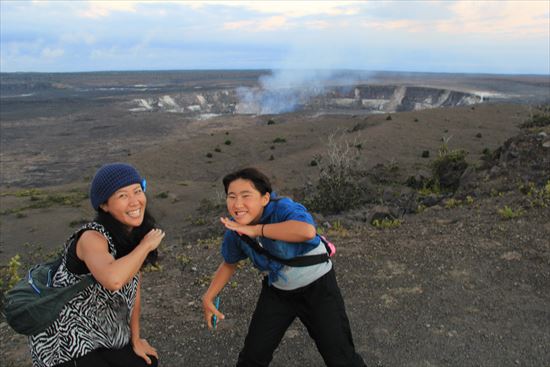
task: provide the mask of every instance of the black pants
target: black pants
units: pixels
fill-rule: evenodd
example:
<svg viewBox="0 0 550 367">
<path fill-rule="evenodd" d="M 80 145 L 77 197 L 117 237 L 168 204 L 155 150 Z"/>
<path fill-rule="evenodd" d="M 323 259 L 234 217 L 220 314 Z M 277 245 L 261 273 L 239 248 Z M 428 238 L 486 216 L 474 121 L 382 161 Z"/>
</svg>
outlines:
<svg viewBox="0 0 550 367">
<path fill-rule="evenodd" d="M 344 304 L 336 279 L 334 269 L 311 284 L 295 290 L 285 291 L 269 286 L 264 278 L 260 296 L 250 324 L 248 333 L 245 339 L 245 344 L 239 355 L 237 367 L 268 366 L 273 357 L 273 353 L 279 344 L 286 331 L 296 317 L 300 319 L 307 329 L 309 334 L 313 339 L 327 366 L 333 367 L 340 366 L 344 367 L 366 366 L 361 357 L 356 353 Z"/>
<path fill-rule="evenodd" d="M 148 366 L 144 359 L 135 354 L 131 345 L 129 344 L 121 349 L 112 349 L 100 348 L 89 353 L 79 358 L 58 365 L 55 367 L 158 367 L 158 360 L 153 356 L 149 356 L 151 360 L 151 364 Z"/>
</svg>

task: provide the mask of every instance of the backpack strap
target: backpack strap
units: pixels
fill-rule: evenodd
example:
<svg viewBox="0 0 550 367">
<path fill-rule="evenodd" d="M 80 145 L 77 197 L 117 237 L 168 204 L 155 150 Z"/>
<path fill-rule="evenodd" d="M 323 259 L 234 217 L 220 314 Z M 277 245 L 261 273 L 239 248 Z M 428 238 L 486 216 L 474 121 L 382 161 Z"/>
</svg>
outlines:
<svg viewBox="0 0 550 367">
<path fill-rule="evenodd" d="M 272 254 L 264 248 L 255 240 L 245 235 L 239 235 L 240 239 L 244 242 L 248 244 L 254 251 L 260 254 L 265 256 L 270 259 L 278 262 L 284 265 L 294 267 L 304 267 L 318 264 L 329 261 L 330 257 L 327 253 L 308 256 L 300 256 L 289 259 L 283 259 L 276 256 Z M 321 241 L 327 248 L 327 244 L 322 238 Z"/>
</svg>

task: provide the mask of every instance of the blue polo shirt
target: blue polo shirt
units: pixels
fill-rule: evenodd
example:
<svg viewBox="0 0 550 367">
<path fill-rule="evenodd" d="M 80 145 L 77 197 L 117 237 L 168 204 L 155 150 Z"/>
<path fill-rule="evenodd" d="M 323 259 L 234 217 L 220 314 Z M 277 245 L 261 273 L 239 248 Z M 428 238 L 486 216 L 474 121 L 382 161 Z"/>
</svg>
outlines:
<svg viewBox="0 0 550 367">
<path fill-rule="evenodd" d="M 225 262 L 232 264 L 249 257 L 259 271 L 268 271 L 269 283 L 275 282 L 279 278 L 280 272 L 284 265 L 277 262 L 255 252 L 248 244 L 241 240 L 236 232 L 230 230 L 226 230 L 222 243 L 221 252 Z M 290 220 L 301 221 L 315 226 L 315 223 L 311 215 L 304 206 L 286 197 L 280 198 L 272 192 L 270 201 L 265 208 L 260 219 L 260 224 L 267 224 L 278 223 Z M 311 240 L 300 243 L 291 243 L 262 237 L 261 242 L 262 246 L 273 255 L 280 258 L 288 259 L 300 256 L 310 251 L 319 245 L 321 239 L 317 236 Z"/>
</svg>

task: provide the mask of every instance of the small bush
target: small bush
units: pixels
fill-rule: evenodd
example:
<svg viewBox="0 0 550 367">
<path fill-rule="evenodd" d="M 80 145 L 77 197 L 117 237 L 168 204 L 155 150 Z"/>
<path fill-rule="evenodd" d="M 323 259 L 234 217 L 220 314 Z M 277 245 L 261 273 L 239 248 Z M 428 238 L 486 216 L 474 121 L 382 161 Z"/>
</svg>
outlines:
<svg viewBox="0 0 550 367">
<path fill-rule="evenodd" d="M 275 123 L 275 121 L 271 119 L 269 119 L 267 123 L 267 125 L 274 125 Z"/>
<path fill-rule="evenodd" d="M 542 114 L 535 114 L 521 125 L 521 128 L 544 127 L 550 125 L 550 113 L 544 113 Z"/>
<path fill-rule="evenodd" d="M 323 158 L 315 159 L 320 168 L 320 172 L 319 179 L 315 188 L 315 193 L 310 197 L 306 198 L 306 204 L 311 210 L 320 212 L 325 214 L 330 213 L 338 213 L 342 211 L 352 209 L 360 204 L 362 189 L 358 183 L 359 171 L 357 167 L 358 150 L 353 148 L 355 144 L 342 141 L 336 141 L 335 135 L 329 135 L 327 145 L 327 156 Z"/>
<path fill-rule="evenodd" d="M 445 202 L 445 208 L 449 209 L 453 208 L 458 207 L 461 205 L 462 205 L 462 201 L 457 199 L 451 198 Z"/>
<path fill-rule="evenodd" d="M 430 154 L 429 150 L 424 150 L 421 155 L 422 158 L 429 158 Z"/>
<path fill-rule="evenodd" d="M 523 215 L 524 214 L 523 210 L 519 209 L 518 210 L 514 210 L 510 207 L 505 205 L 504 208 L 498 209 L 498 214 L 504 219 L 512 219 L 517 218 Z"/>
<path fill-rule="evenodd" d="M 21 211 L 28 209 L 34 209 L 47 208 L 58 205 L 63 206 L 80 207 L 81 202 L 88 197 L 87 193 L 76 190 L 72 190 L 67 192 L 58 192 L 48 193 L 35 189 L 28 190 L 25 190 L 14 193 L 7 193 L 2 195 L 5 196 L 12 195 L 18 197 L 28 197 L 30 203 L 21 207 L 0 211 L 0 215 L 15 214 L 20 218 L 26 215 Z"/>
<path fill-rule="evenodd" d="M 34 197 L 40 195 L 44 195 L 44 194 L 41 190 L 32 188 L 34 189 L 23 190 L 19 191 L 14 194 L 17 197 Z"/>
<path fill-rule="evenodd" d="M 373 226 L 379 229 L 391 229 L 399 227 L 402 223 L 402 221 L 398 219 L 395 219 L 385 218 L 380 220 L 378 219 L 374 220 L 372 223 Z"/>
<path fill-rule="evenodd" d="M 313 167 L 318 165 L 317 161 L 316 160 L 312 160 L 310 163 L 310 167 L 311 166 Z"/>
<path fill-rule="evenodd" d="M 231 140 L 226 140 L 224 143 L 224 144 L 229 146 L 229 144 L 230 146 L 232 142 L 231 141 Z"/>
<path fill-rule="evenodd" d="M 212 158 L 213 156 L 214 155 L 210 152 L 209 151 L 206 155 L 207 158 Z"/>
<path fill-rule="evenodd" d="M 12 288 L 22 277 L 19 275 L 21 267 L 21 259 L 19 253 L 10 259 L 7 266 L 0 267 L 0 306 L 3 305 L 4 294 Z"/>
<path fill-rule="evenodd" d="M 550 206 L 550 181 L 549 179 L 543 187 L 539 188 L 532 182 L 525 185 L 520 185 L 520 190 L 523 194 L 527 196 L 527 199 L 531 207 L 541 207 L 545 208 Z"/>
<path fill-rule="evenodd" d="M 388 121 L 392 120 L 392 116 L 390 115 L 389 114 L 386 118 L 387 122 Z"/>
<path fill-rule="evenodd" d="M 273 155 L 270 155 L 269 160 L 271 161 L 275 159 Z"/>
<path fill-rule="evenodd" d="M 221 151 L 221 148 L 217 147 L 213 149 L 215 150 L 214 151 L 218 153 L 222 152 Z"/>
<path fill-rule="evenodd" d="M 163 199 L 168 198 L 168 193 L 163 191 L 164 192 L 159 192 L 161 193 L 157 194 L 157 198 L 159 198 Z"/>
<path fill-rule="evenodd" d="M 284 138 L 278 137 L 274 139 L 273 142 L 274 143 L 286 143 L 286 139 Z"/>
<path fill-rule="evenodd" d="M 460 183 L 460 178 L 468 166 L 468 164 L 465 159 L 467 153 L 462 150 L 454 150 L 450 151 L 444 147 L 440 149 L 440 156 L 432 162 L 432 170 L 434 181 L 434 185 L 437 185 L 441 190 L 455 192 Z"/>
</svg>

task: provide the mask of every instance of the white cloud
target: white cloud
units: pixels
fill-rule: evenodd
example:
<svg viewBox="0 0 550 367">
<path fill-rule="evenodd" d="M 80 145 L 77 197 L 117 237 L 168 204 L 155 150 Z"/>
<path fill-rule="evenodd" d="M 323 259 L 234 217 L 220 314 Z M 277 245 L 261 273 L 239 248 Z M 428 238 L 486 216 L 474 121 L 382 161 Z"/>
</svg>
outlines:
<svg viewBox="0 0 550 367">
<path fill-rule="evenodd" d="M 521 37 L 530 34 L 548 35 L 550 27 L 550 1 L 534 1 L 507 1 L 489 2 L 459 1 L 450 8 L 456 16 L 454 19 L 448 22 L 442 22 L 437 26 L 440 31 L 454 32 L 487 33 L 512 35 L 517 37 Z"/>
<path fill-rule="evenodd" d="M 114 12 L 131 12 L 135 14 L 137 1 L 89 1 L 87 3 L 88 7 L 84 10 L 77 12 L 81 17 L 90 18 L 99 18 L 108 16 Z"/>
<path fill-rule="evenodd" d="M 54 49 L 47 47 L 41 51 L 41 57 L 48 59 L 53 59 L 62 57 L 65 53 L 64 49 L 56 48 Z"/>
<path fill-rule="evenodd" d="M 240 30 L 238 29 L 246 30 L 250 32 L 280 31 L 285 28 L 287 29 L 293 27 L 287 22 L 287 18 L 280 16 L 275 16 L 259 20 L 249 20 L 232 22 L 224 23 L 223 28 L 229 30 Z"/>
<path fill-rule="evenodd" d="M 238 7 L 264 14 L 270 14 L 283 15 L 289 17 L 295 18 L 319 15 L 340 16 L 357 14 L 359 10 L 358 6 L 359 2 L 355 1 L 190 1 L 188 2 L 181 2 L 182 5 L 190 6 L 196 9 L 209 5 L 220 5 L 228 7 Z"/>
<path fill-rule="evenodd" d="M 458 37 L 468 34 L 475 34 L 493 37 L 498 40 L 507 37 L 522 37 L 529 35 L 548 36 L 550 25 L 550 1 L 458 1 L 453 3 L 444 4 L 449 12 L 446 17 L 441 18 L 433 16 L 420 19 L 413 14 L 402 14 L 398 16 L 383 18 L 368 17 L 361 22 L 363 27 L 381 31 L 394 31 L 423 32 L 427 34 L 442 33 Z"/>
</svg>

